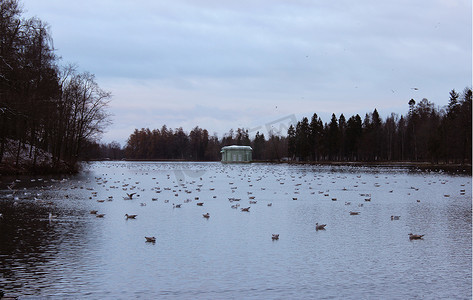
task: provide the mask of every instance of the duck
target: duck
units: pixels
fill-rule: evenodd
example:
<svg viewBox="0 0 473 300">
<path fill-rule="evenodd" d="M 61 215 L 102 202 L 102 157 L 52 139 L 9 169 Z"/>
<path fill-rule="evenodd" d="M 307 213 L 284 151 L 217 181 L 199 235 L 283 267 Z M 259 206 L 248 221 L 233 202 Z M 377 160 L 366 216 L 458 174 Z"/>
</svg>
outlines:
<svg viewBox="0 0 473 300">
<path fill-rule="evenodd" d="M 242 213 L 243 211 L 248 212 L 249 212 L 250 207 L 246 207 L 248 208 L 241 208 Z"/>
<path fill-rule="evenodd" d="M 125 214 L 126 219 L 134 219 L 138 216 L 136 215 L 131 215 Z"/>
<path fill-rule="evenodd" d="M 271 207 L 272 205 L 272 203 L 268 203 L 267 206 Z"/>
<path fill-rule="evenodd" d="M 199 202 L 195 204 L 197 204 L 197 206 L 203 206 L 204 203 L 203 202 Z"/>
<path fill-rule="evenodd" d="M 316 223 L 316 231 L 321 230 L 325 230 L 325 228 L 326 224 L 320 224 L 319 226 L 319 223 Z"/>
<path fill-rule="evenodd" d="M 96 214 L 96 217 L 98 218 L 102 218 L 106 215 L 104 214 Z"/>
<path fill-rule="evenodd" d="M 272 240 L 278 240 L 279 238 L 279 234 L 272 234 Z"/>
<path fill-rule="evenodd" d="M 97 214 L 98 210 L 92 210 L 91 209 L 90 214 Z"/>
<path fill-rule="evenodd" d="M 409 238 L 410 240 L 419 239 L 423 239 L 421 238 L 425 235 L 421 235 L 409 233 L 408 236 L 409 234 Z"/>
<path fill-rule="evenodd" d="M 350 211 L 349 214 L 352 215 L 359 215 L 359 212 Z"/>
<path fill-rule="evenodd" d="M 154 237 L 149 237 L 145 236 L 146 242 L 155 243 L 156 242 L 156 238 L 153 236 Z"/>
<path fill-rule="evenodd" d="M 173 208 L 181 208 L 181 204 L 173 204 Z"/>
<path fill-rule="evenodd" d="M 210 217 L 210 214 L 208 213 L 204 214 L 203 213 L 203 217 L 207 219 Z"/>
<path fill-rule="evenodd" d="M 392 214 L 391 219 L 392 220 L 399 220 L 400 218 L 400 216 L 393 216 Z"/>
</svg>

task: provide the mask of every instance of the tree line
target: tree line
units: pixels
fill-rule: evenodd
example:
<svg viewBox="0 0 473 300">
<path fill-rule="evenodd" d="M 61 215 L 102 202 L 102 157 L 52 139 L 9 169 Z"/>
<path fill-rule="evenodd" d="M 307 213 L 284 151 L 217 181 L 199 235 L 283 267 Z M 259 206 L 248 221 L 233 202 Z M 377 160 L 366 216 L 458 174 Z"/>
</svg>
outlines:
<svg viewBox="0 0 473 300">
<path fill-rule="evenodd" d="M 408 102 L 409 110 L 406 116 L 393 113 L 383 121 L 376 109 L 362 118 L 357 114 L 347 119 L 342 113 L 338 118 L 334 113 L 329 123 L 323 123 L 315 112 L 310 120 L 306 117 L 289 127 L 286 135 L 269 132 L 267 137 L 258 131 L 251 139 L 247 130 L 239 127 L 236 131 L 232 129 L 221 138 L 215 134 L 210 136 L 208 131 L 197 126 L 188 134 L 182 128 L 170 129 L 165 125 L 160 129 L 136 129 L 130 136 L 122 152 L 122 156 L 131 159 L 161 159 L 202 160 L 213 161 L 220 160 L 220 148 L 229 145 L 247 145 L 253 147 L 253 160 L 276 161 L 286 160 L 293 161 L 312 161 L 316 162 L 333 161 L 373 162 L 378 161 L 412 161 L 438 163 L 471 163 L 472 145 L 471 112 L 472 90 L 468 87 L 461 94 L 451 90 L 448 106 L 439 109 L 425 97 L 417 103 L 413 98 Z M 102 145 L 102 151 L 110 151 L 110 146 Z"/>
<path fill-rule="evenodd" d="M 288 128 L 288 155 L 293 159 L 305 161 L 360 161 L 364 162 L 383 161 L 417 161 L 437 163 L 471 163 L 472 149 L 472 109 L 472 92 L 470 88 L 466 88 L 461 95 L 454 90 L 450 91 L 450 99 L 447 107 L 440 109 L 427 99 L 423 99 L 418 103 L 412 98 L 408 103 L 410 112 L 405 116 L 399 116 L 393 113 L 383 121 L 376 110 L 371 113 L 367 113 L 363 120 L 358 114 L 346 119 L 342 113 L 338 118 L 334 113 L 329 123 L 323 123 L 315 112 L 310 121 L 305 117 L 294 126 Z"/>
<path fill-rule="evenodd" d="M 264 135 L 257 132 L 255 137 L 252 140 L 247 129 L 239 128 L 235 130 L 232 129 L 221 138 L 218 137 L 216 133 L 210 136 L 208 131 L 197 126 L 187 133 L 181 128 L 169 129 L 165 124 L 159 129 L 150 130 L 149 128 L 136 129 L 130 136 L 124 149 L 122 157 L 133 159 L 181 160 L 210 161 L 216 161 L 221 159 L 220 151 L 222 147 L 232 145 L 248 145 L 253 147 L 253 158 L 257 160 L 280 160 L 287 155 L 286 137 L 270 134 L 269 139 L 265 139 Z M 101 146 L 101 150 L 106 150 L 108 147 Z"/>
<path fill-rule="evenodd" d="M 78 72 L 74 65 L 59 66 L 59 58 L 56 54 L 48 25 L 36 17 L 27 19 L 23 18 L 21 4 L 16 0 L 1 0 L 0 5 L 0 164 L 7 157 L 14 157 L 14 164 L 18 165 L 21 152 L 28 146 L 29 151 L 28 156 L 33 159 L 33 168 L 35 167 L 38 150 L 43 150 L 51 153 L 54 167 L 65 161 L 72 169 L 80 158 L 86 144 L 96 139 L 109 122 L 109 116 L 106 109 L 111 97 L 110 93 L 101 89 L 96 82 L 94 75 L 87 72 Z"/>
</svg>

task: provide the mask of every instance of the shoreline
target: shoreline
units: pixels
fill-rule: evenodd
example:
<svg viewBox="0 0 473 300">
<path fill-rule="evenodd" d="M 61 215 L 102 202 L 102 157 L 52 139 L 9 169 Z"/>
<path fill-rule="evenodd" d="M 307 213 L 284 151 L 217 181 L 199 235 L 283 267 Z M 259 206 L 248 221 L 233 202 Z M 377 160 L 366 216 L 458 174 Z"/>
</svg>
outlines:
<svg viewBox="0 0 473 300">
<path fill-rule="evenodd" d="M 0 177 L 23 176 L 51 175 L 67 175 L 76 174 L 80 172 L 80 168 L 76 166 L 69 166 L 65 164 L 61 164 L 58 168 L 51 165 L 38 165 L 34 166 L 26 165 L 22 165 L 18 167 L 14 165 L 2 163 L 0 166 Z"/>
</svg>

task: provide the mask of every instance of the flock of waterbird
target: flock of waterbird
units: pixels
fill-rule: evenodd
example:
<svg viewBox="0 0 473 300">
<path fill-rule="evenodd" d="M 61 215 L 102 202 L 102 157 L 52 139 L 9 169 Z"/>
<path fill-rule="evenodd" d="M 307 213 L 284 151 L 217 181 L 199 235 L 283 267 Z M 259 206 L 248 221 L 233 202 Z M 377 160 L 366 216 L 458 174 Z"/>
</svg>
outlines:
<svg viewBox="0 0 473 300">
<path fill-rule="evenodd" d="M 337 197 L 331 195 L 329 186 L 316 182 L 325 176 L 330 176 L 329 181 L 334 184 L 340 179 L 352 184 L 351 188 L 344 187 L 340 189 L 342 192 L 357 191 L 358 186 L 366 184 L 360 176 L 355 174 L 352 178 L 339 173 L 318 174 L 314 173 L 294 174 L 283 172 L 278 174 L 274 172 L 254 172 L 254 169 L 244 168 L 238 169 L 227 165 L 222 167 L 211 174 L 208 181 L 200 177 L 172 178 L 172 171 L 165 175 L 164 182 L 157 181 L 157 177 L 152 177 L 153 172 L 135 173 L 136 177 L 127 173 L 122 180 L 117 180 L 117 177 L 103 174 L 94 178 L 97 188 L 91 185 L 92 181 L 87 181 L 83 187 L 76 183 L 62 190 L 84 189 L 90 192 L 89 199 L 101 203 L 114 201 L 114 196 L 99 197 L 99 193 L 104 193 L 113 190 L 122 190 L 124 202 L 140 199 L 140 206 L 146 206 L 148 202 L 141 202 L 145 197 L 141 197 L 141 193 L 146 194 L 147 199 L 153 202 L 161 200 L 165 203 L 172 203 L 172 208 L 177 209 L 194 201 L 196 206 L 204 206 L 205 201 L 201 200 L 199 196 L 194 196 L 193 201 L 191 195 L 201 192 L 204 188 L 213 193 L 210 199 L 227 198 L 232 209 L 238 209 L 242 212 L 250 212 L 251 205 L 257 205 L 259 198 L 269 207 L 273 206 L 272 195 L 278 193 L 284 193 L 289 200 L 292 193 L 292 200 L 296 202 L 301 191 L 310 191 L 310 197 L 339 201 Z M 28 191 L 21 195 L 21 190 L 16 190 L 16 185 L 22 181 L 16 180 L 6 187 L 11 193 L 6 196 L 13 198 L 15 205 L 22 195 L 22 199 L 29 198 L 39 203 L 53 204 L 53 200 L 43 200 L 40 193 L 33 194 Z M 365 202 L 372 202 L 371 193 L 358 193 L 362 200 L 358 205 L 358 210 L 348 210 L 349 215 L 360 215 Z M 141 186 L 139 181 L 134 181 L 135 178 L 142 178 L 149 176 L 154 181 L 152 185 Z M 271 175 L 276 184 L 271 189 L 258 182 L 266 182 Z M 104 218 L 106 213 L 99 213 L 98 208 L 88 212 L 98 218 Z M 424 234 L 416 234 L 408 233 L 409 240 L 423 239 Z M 314 227 L 315 231 L 325 230 L 327 225 L 316 222 Z M 124 213 L 125 220 L 137 219 L 138 214 Z M 240 203 L 244 203 L 242 193 L 247 195 L 250 206 L 241 207 Z M 156 243 L 156 237 L 145 235 L 145 241 L 149 243 Z M 58 219 L 57 215 L 49 212 L 48 220 L 52 222 Z M 271 240 L 279 240 L 279 233 L 272 233 Z M 400 220 L 400 215 L 391 215 L 391 221 Z M 315 191 L 315 185 L 325 185 L 323 190 Z M 210 212 L 202 213 L 203 219 L 210 219 Z M 238 179 L 243 182 L 247 180 L 247 184 L 234 184 Z M 344 201 L 346 206 L 352 205 L 352 201 Z M 380 187 L 381 183 L 375 182 L 374 188 Z M 230 188 L 219 188 L 226 183 Z M 211 183 L 212 187 L 203 187 L 207 183 Z M 460 194 L 465 195 L 465 189 L 461 189 Z M 289 186 L 292 182 L 294 186 L 292 191 Z M 260 196 L 253 195 L 258 191 Z M 415 187 L 411 187 L 415 191 L 419 190 Z M 352 192 L 348 198 L 353 198 Z M 69 198 L 67 192 L 64 197 Z M 451 197 L 445 193 L 444 197 Z M 4 215 L 0 213 L 0 220 Z M 393 194 L 393 189 L 388 191 Z M 377 174 L 374 178 L 380 178 Z M 171 196 L 175 199 L 170 201 Z"/>
</svg>

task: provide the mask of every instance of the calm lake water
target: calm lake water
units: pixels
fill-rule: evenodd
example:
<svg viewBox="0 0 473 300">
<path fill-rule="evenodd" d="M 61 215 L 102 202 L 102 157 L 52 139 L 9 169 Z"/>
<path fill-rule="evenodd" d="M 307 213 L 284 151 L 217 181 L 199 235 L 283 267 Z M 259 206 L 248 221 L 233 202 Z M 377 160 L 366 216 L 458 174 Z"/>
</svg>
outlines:
<svg viewBox="0 0 473 300">
<path fill-rule="evenodd" d="M 60 178 L 20 178 L 15 181 L 14 192 L 6 187 L 14 180 L 2 177 L 0 199 L 0 287 L 7 295 L 40 296 L 55 299 L 79 298 L 96 299 L 154 298 L 193 299 L 435 299 L 472 299 L 472 176 L 422 172 L 399 168 L 330 167 L 326 166 L 254 164 L 122 162 L 98 162 L 87 166 L 80 175 Z M 425 235 L 422 240 L 409 240 L 409 233 Z M 327 225 L 325 230 L 315 231 L 316 222 Z M 104 214 L 103 219 L 89 213 L 92 209 Z M 145 236 L 155 236 L 156 243 L 146 242 Z M 125 219 L 125 214 L 137 214 L 136 219 Z M 128 193 L 136 193 L 131 200 L 124 200 Z M 272 240 L 272 234 L 279 234 L 279 240 Z M 251 207 L 248 213 L 240 210 L 244 207 Z M 391 215 L 400 216 L 399 220 L 391 220 Z"/>
</svg>

